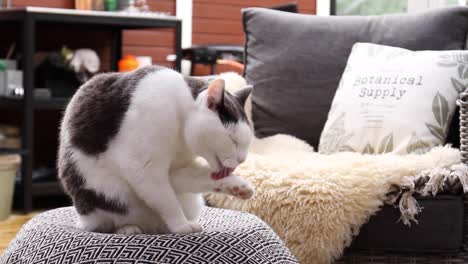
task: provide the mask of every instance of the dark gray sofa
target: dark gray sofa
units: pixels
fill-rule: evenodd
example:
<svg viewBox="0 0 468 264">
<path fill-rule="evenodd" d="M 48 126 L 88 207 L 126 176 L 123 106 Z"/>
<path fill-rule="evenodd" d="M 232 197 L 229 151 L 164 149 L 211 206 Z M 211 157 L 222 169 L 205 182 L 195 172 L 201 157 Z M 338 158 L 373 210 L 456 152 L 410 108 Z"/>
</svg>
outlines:
<svg viewBox="0 0 468 264">
<path fill-rule="evenodd" d="M 458 50 L 467 48 L 468 20 L 468 7 L 453 7 L 421 13 L 372 17 L 321 17 L 293 14 L 259 8 L 250 8 L 243 10 L 243 22 L 246 35 L 245 54 L 245 78 L 255 87 L 252 94 L 252 112 L 256 135 L 262 137 L 281 133 L 293 135 L 308 142 L 317 149 L 321 131 L 326 121 L 329 109 L 353 44 L 357 42 L 368 42 L 405 48 L 412 50 Z M 423 208 L 422 214 L 418 215 L 419 224 L 408 227 L 398 222 L 399 210 L 387 205 L 363 227 L 351 246 L 339 263 L 468 263 L 468 203 L 463 195 L 442 194 L 435 197 L 425 198 L 421 197 L 417 200 Z M 450 127 L 447 142 L 456 147 L 460 147 L 459 115 L 457 110 Z"/>
</svg>

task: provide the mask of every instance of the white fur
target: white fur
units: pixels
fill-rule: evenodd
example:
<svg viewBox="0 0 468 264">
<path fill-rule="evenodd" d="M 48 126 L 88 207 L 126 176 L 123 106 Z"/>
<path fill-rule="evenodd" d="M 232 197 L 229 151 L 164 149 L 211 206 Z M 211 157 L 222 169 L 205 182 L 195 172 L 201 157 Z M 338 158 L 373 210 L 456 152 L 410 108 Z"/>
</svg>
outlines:
<svg viewBox="0 0 468 264">
<path fill-rule="evenodd" d="M 123 202 L 128 208 L 128 214 L 111 213 L 99 209 L 88 215 L 81 215 L 78 223 L 79 227 L 87 230 L 110 229 L 120 233 L 158 233 L 163 232 L 182 233 L 200 232 L 201 226 L 193 222 L 198 216 L 204 204 L 200 192 L 219 191 L 228 193 L 241 198 L 248 198 L 253 195 L 253 187 L 248 183 L 234 175 L 218 180 L 211 179 L 210 174 L 221 169 L 216 158 L 221 160 L 224 166 L 234 168 L 246 158 L 248 147 L 253 136 L 250 127 L 244 121 L 225 129 L 216 114 L 206 106 L 206 94 L 200 94 L 195 102 L 187 85 L 181 75 L 171 70 L 161 70 L 150 74 L 143 78 L 133 94 L 129 108 L 122 122 L 120 130 L 110 143 L 108 150 L 95 158 L 75 149 L 72 157 L 85 180 L 87 187 L 110 198 Z M 62 144 L 69 141 L 67 126 L 68 120 L 65 114 L 61 135 Z M 204 160 L 196 157 L 201 156 Z"/>
</svg>

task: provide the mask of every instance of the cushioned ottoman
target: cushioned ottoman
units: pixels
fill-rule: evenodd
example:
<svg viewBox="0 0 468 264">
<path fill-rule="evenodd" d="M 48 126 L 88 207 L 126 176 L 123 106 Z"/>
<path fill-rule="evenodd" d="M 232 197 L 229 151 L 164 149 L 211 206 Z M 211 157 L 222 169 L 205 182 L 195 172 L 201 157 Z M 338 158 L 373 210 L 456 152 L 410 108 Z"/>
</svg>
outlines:
<svg viewBox="0 0 468 264">
<path fill-rule="evenodd" d="M 298 263 L 275 233 L 262 221 L 254 215 L 234 211 L 212 208 L 204 209 L 200 219 L 204 232 L 186 235 L 173 234 L 169 235 L 132 235 L 132 236 L 86 232 L 75 228 L 76 211 L 72 206 L 49 211 L 36 216 L 23 227 L 0 258 L 0 264 L 23 263 L 178 263 Z"/>
</svg>

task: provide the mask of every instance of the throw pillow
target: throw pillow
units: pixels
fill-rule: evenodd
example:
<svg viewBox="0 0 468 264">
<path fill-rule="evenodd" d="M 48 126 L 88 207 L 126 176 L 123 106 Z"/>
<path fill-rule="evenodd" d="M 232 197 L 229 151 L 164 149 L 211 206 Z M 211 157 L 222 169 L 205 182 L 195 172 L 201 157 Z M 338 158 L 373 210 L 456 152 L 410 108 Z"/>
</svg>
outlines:
<svg viewBox="0 0 468 264">
<path fill-rule="evenodd" d="M 456 107 L 456 100 L 459 94 L 467 88 L 468 68 L 468 51 L 457 50 L 451 51 L 411 51 L 406 49 L 367 43 L 357 43 L 353 47 L 332 104 L 320 141 L 319 151 L 323 153 L 331 153 L 339 151 L 355 151 L 370 154 L 391 152 L 403 154 L 408 153 L 422 153 L 435 146 L 444 144 L 452 117 Z"/>
</svg>

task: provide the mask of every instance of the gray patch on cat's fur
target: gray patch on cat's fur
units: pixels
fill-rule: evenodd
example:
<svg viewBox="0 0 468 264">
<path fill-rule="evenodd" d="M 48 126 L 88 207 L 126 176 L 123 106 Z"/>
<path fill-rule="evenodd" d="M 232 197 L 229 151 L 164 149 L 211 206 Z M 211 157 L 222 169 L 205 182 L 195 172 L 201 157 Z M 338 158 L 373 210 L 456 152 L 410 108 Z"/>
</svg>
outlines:
<svg viewBox="0 0 468 264">
<path fill-rule="evenodd" d="M 88 155 L 96 155 L 106 151 L 110 140 L 118 133 L 121 123 L 130 104 L 131 96 L 139 82 L 149 73 L 165 68 L 152 65 L 129 73 L 109 73 L 97 75 L 81 87 L 75 96 L 74 103 L 71 107 L 70 115 L 68 127 L 70 134 L 70 140 L 73 147 L 76 147 Z"/>
<path fill-rule="evenodd" d="M 253 86 L 251 85 L 249 85 L 247 86 L 241 90 L 237 91 L 235 94 L 237 100 L 241 106 L 245 106 L 245 103 L 248 97 L 251 93 L 253 89 Z"/>
<path fill-rule="evenodd" d="M 200 93 L 208 88 L 208 84 L 209 84 L 205 79 L 198 77 L 194 77 L 184 76 L 184 79 L 190 88 L 191 89 L 191 93 L 193 98 L 196 99 L 199 94 Z"/>
<path fill-rule="evenodd" d="M 240 104 L 236 97 L 225 91 L 223 98 L 222 103 L 217 106 L 216 110 L 220 119 L 222 123 L 226 126 L 232 123 L 236 123 L 240 121 L 247 122 L 247 117 L 245 113 L 243 105 Z"/>
<path fill-rule="evenodd" d="M 249 86 L 237 92 L 233 95 L 226 91 L 224 92 L 223 96 L 222 103 L 217 106 L 216 110 L 222 123 L 226 126 L 232 123 L 235 123 L 239 121 L 248 121 L 244 109 L 244 104 L 253 87 Z M 202 92 L 208 88 L 210 82 L 216 79 L 216 78 L 187 77 L 184 78 L 191 90 L 192 95 L 194 99 Z"/>
<path fill-rule="evenodd" d="M 59 178 L 65 190 L 72 198 L 75 207 L 78 213 L 82 215 L 86 215 L 91 213 L 96 209 L 101 209 L 103 210 L 121 214 L 127 214 L 128 209 L 125 205 L 119 201 L 106 198 L 104 195 L 93 190 L 85 187 L 85 179 L 81 174 L 71 156 L 71 151 L 69 147 L 68 148 L 64 147 L 62 155 L 59 161 Z"/>
</svg>

